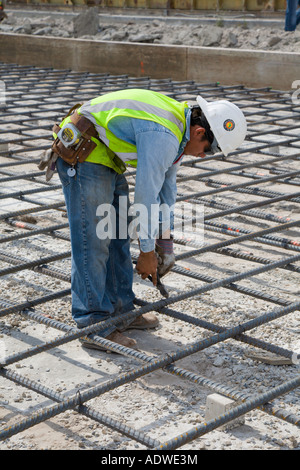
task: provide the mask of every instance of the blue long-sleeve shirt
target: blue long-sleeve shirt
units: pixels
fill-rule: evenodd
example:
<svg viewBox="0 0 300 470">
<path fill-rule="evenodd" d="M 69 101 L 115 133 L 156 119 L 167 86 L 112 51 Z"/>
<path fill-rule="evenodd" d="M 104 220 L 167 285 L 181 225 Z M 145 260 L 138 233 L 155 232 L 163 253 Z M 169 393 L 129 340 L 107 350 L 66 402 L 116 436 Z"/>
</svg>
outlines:
<svg viewBox="0 0 300 470">
<path fill-rule="evenodd" d="M 164 228 L 164 223 L 172 229 L 173 225 L 173 213 L 177 194 L 176 175 L 181 162 L 184 149 L 190 138 L 190 125 L 191 111 L 187 108 L 186 115 L 186 131 L 180 143 L 173 133 L 163 126 L 154 122 L 145 120 L 125 117 L 116 117 L 110 121 L 109 128 L 117 137 L 125 141 L 136 145 L 138 160 L 136 175 L 134 202 L 134 209 L 143 208 L 146 212 L 146 218 L 141 218 L 139 234 L 140 247 L 143 252 L 153 251 L 155 247 L 155 239 L 158 235 L 157 216 L 157 207 L 168 209 L 160 212 L 160 222 Z"/>
</svg>

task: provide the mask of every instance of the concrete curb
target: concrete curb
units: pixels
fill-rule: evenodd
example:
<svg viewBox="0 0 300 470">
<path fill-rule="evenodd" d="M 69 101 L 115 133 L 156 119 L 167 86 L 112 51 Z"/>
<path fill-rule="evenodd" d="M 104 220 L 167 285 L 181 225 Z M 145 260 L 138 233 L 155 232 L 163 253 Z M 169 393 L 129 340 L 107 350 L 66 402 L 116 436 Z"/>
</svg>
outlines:
<svg viewBox="0 0 300 470">
<path fill-rule="evenodd" d="M 279 52 L 227 49 L 208 47 L 182 46 L 87 40 L 70 38 L 65 39 L 46 36 L 34 37 L 27 35 L 8 33 L 0 33 L 0 61 L 6 63 L 16 63 L 20 65 L 32 65 L 40 67 L 50 67 L 60 69 L 70 69 L 76 71 L 86 71 L 96 73 L 125 74 L 136 77 L 148 76 L 152 78 L 169 78 L 173 80 L 193 80 L 200 83 L 219 82 L 224 85 L 241 84 L 250 87 L 263 87 L 268 86 L 281 90 L 291 90 L 292 84 L 295 80 L 300 80 L 300 53 Z"/>
</svg>

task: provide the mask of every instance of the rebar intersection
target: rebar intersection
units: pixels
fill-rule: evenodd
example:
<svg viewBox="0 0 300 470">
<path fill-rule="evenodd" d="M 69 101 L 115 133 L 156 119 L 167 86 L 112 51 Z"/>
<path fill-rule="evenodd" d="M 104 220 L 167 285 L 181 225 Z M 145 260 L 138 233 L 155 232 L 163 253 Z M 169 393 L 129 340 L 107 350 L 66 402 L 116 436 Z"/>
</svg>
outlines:
<svg viewBox="0 0 300 470">
<path fill-rule="evenodd" d="M 199 437 L 204 436 L 235 418 L 257 408 L 291 424 L 297 436 L 299 425 L 299 363 L 300 343 L 297 334 L 300 302 L 297 293 L 300 264 L 299 210 L 300 194 L 298 190 L 300 171 L 299 115 L 300 105 L 284 92 L 268 89 L 250 89 L 243 86 L 222 86 L 217 83 L 205 84 L 87 73 L 0 64 L 1 76 L 6 88 L 6 104 L 0 108 L 0 192 L 1 204 L 0 219 L 2 235 L 0 241 L 1 276 L 3 281 L 0 316 L 3 323 L 1 376 L 52 401 L 49 407 L 44 402 L 26 410 L 16 423 L 3 426 L 0 432 L 3 441 L 39 423 L 73 410 L 149 449 L 197 448 Z M 148 88 L 165 93 L 179 100 L 195 100 L 198 93 L 207 99 L 230 99 L 243 108 L 248 121 L 248 137 L 242 148 L 225 158 L 220 154 L 200 160 L 186 156 L 179 171 L 175 235 L 176 265 L 165 281 L 171 296 L 165 300 L 145 281 L 135 280 L 137 291 L 136 309 L 126 315 L 129 319 L 148 311 L 157 311 L 162 321 L 153 350 L 143 350 L 143 340 L 156 333 L 142 333 L 138 351 L 116 345 L 98 336 L 99 326 L 77 331 L 69 316 L 59 314 L 65 309 L 70 310 L 70 252 L 68 226 L 60 183 L 57 177 L 46 184 L 43 172 L 36 170 L 40 153 L 50 146 L 52 125 L 74 104 L 109 91 L 134 87 Z M 172 416 L 172 401 L 167 401 L 167 412 L 161 428 L 150 420 L 146 431 L 138 418 L 134 424 L 128 415 L 134 406 L 122 415 L 110 413 L 111 400 L 108 395 L 106 412 L 99 411 L 99 403 L 106 392 L 124 393 L 123 387 L 145 387 L 149 376 L 156 372 L 183 378 L 203 393 L 190 408 L 196 416 L 197 425 L 189 425 L 182 419 Z M 87 334 L 93 341 L 119 354 L 109 356 L 118 369 L 106 379 L 98 377 L 83 387 L 76 387 L 63 393 L 51 386 L 52 380 L 38 381 L 29 372 L 25 375 L 15 369 L 32 358 L 46 357 L 42 367 L 47 368 L 47 353 L 56 356 L 59 346 L 74 347 L 78 338 Z M 208 389 L 236 400 L 237 406 L 212 422 L 205 422 L 202 400 Z M 265 366 L 274 369 L 274 381 L 258 393 L 261 362 L 245 357 L 243 351 L 249 351 L 249 347 L 275 355 L 281 364 Z M 250 374 L 258 374 L 257 384 L 233 374 L 235 385 L 214 366 L 221 359 L 224 369 L 238 370 L 237 354 Z M 177 229 L 187 222 L 192 229 L 192 220 L 197 208 L 205 208 L 202 223 L 204 239 L 193 232 L 190 238 Z M 48 335 L 31 342 L 33 324 L 46 326 Z M 21 344 L 10 343 L 6 319 L 21 336 Z M 205 374 L 199 373 L 194 358 L 203 353 L 199 360 L 205 363 Z M 273 332 L 290 331 L 289 345 Z M 128 179 L 133 195 L 135 171 L 128 169 Z M 165 430 L 175 420 L 178 432 Z M 132 250 L 133 262 L 137 254 L 137 246 L 133 241 Z M 58 337 L 52 333 L 48 340 L 49 330 L 62 332 Z M 216 361 L 210 359 L 210 350 L 217 354 Z M 163 330 L 171 321 L 170 334 Z M 284 409 L 275 401 L 284 399 Z M 101 329 L 117 319 L 101 324 Z M 52 289 L 58 283 L 62 290 Z M 198 393 L 186 388 L 189 394 Z M 184 336 L 190 330 L 192 337 Z M 100 435 L 99 446 L 104 445 Z M 23 320 L 27 326 L 21 329 Z"/>
</svg>

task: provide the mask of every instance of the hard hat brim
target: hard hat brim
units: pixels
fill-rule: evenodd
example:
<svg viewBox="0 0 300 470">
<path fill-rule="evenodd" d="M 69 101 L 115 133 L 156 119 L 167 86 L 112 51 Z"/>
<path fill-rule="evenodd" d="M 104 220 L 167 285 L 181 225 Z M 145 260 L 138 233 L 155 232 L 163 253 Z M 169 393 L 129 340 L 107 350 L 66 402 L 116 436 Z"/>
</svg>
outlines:
<svg viewBox="0 0 300 470">
<path fill-rule="evenodd" d="M 203 98 L 199 95 L 198 95 L 196 99 L 201 109 L 204 113 L 205 115 L 207 114 L 208 106 L 208 102 Z"/>
</svg>

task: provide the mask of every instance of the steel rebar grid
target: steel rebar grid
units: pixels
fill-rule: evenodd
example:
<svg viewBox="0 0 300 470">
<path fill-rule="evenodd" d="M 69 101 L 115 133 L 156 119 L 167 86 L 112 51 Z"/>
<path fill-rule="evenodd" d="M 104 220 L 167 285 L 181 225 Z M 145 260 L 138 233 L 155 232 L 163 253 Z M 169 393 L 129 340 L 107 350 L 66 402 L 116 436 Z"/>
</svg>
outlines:
<svg viewBox="0 0 300 470">
<path fill-rule="evenodd" d="M 268 271 L 276 267 L 283 266 L 300 259 L 300 255 L 297 255 L 266 266 L 259 267 L 249 272 L 239 274 L 231 276 L 227 279 L 212 281 L 210 285 L 204 286 L 189 292 L 172 297 L 169 299 L 161 300 L 152 304 L 146 305 L 137 311 L 131 311 L 126 314 L 124 314 L 120 317 L 118 316 L 113 319 L 102 322 L 99 325 L 88 327 L 76 332 L 73 339 L 94 332 L 100 332 L 108 326 L 118 324 L 119 319 L 126 320 L 131 320 L 142 314 L 152 310 L 152 309 L 160 311 L 162 309 L 166 306 L 177 302 L 180 300 L 196 295 L 200 294 L 218 287 L 229 285 L 238 280 L 264 272 Z M 3 316 L 14 311 L 23 310 L 28 307 L 30 308 L 43 302 L 44 298 L 31 301 L 24 305 L 19 305 L 15 307 L 9 307 L 0 311 L 0 316 Z M 22 359 L 27 356 L 31 355 L 39 351 L 35 348 L 34 351 L 25 352 L 16 359 Z M 50 299 L 64 295 L 64 292 L 59 292 L 49 296 Z M 68 342 L 68 338 L 63 339 L 65 340 L 60 339 L 58 344 L 63 344 L 64 342 Z M 96 337 L 96 340 L 99 341 L 105 345 L 106 341 Z M 289 358 L 293 353 L 286 351 L 285 353 Z M 47 348 L 47 346 L 41 346 L 41 350 Z M 16 361 L 14 357 L 13 362 Z"/>
<path fill-rule="evenodd" d="M 221 207 L 216 200 L 215 208 L 212 200 L 206 221 L 219 216 L 219 224 L 205 222 L 206 231 L 220 230 L 219 235 L 212 235 L 208 246 L 190 250 L 187 243 L 182 252 L 178 249 L 176 266 L 171 274 L 183 278 L 190 273 L 195 282 L 211 282 L 211 286 L 197 287 L 177 297 L 179 298 L 194 298 L 195 292 L 202 295 L 206 290 L 214 292 L 220 287 L 234 288 L 233 281 L 228 283 L 213 276 L 205 276 L 181 268 L 179 264 L 193 261 L 199 264 L 198 255 L 214 253 L 214 272 L 224 256 L 253 262 L 266 263 L 266 256 L 260 256 L 260 250 L 266 251 L 266 247 L 261 242 L 271 243 L 280 258 L 287 248 L 298 250 L 296 235 L 283 239 L 276 237 L 267 239 L 269 233 L 293 230 L 298 224 L 297 220 L 284 220 L 276 216 L 276 204 L 299 204 L 299 198 L 290 189 L 296 181 L 288 178 L 298 176 L 297 166 L 287 167 L 292 163 L 298 165 L 297 138 L 290 132 L 300 127 L 294 124 L 299 118 L 299 106 L 293 105 L 279 92 L 272 92 L 267 88 L 261 90 L 247 89 L 241 86 L 223 87 L 216 84 L 198 84 L 191 82 L 174 83 L 170 80 L 154 81 L 148 78 L 135 80 L 125 76 L 115 77 L 92 74 L 83 74 L 66 71 L 46 71 L 44 77 L 47 87 L 40 87 L 42 80 L 38 70 L 32 67 L 20 68 L 14 65 L 13 72 L 18 77 L 5 78 L 10 74 L 9 67 L 1 65 L 3 76 L 8 88 L 13 86 L 13 91 L 8 96 L 8 106 L 0 117 L 3 128 L 8 123 L 12 130 L 2 128 L 0 136 L 10 147 L 0 152 L 3 171 L 6 165 L 14 168 L 14 163 L 20 168 L 30 164 L 29 152 L 38 148 L 42 151 L 49 143 L 50 123 L 62 116 L 69 107 L 69 103 L 61 102 L 63 97 L 73 97 L 76 92 L 78 100 L 90 98 L 90 94 L 101 93 L 121 88 L 140 87 L 155 89 L 164 92 L 177 99 L 194 99 L 199 92 L 208 99 L 222 98 L 231 99 L 242 106 L 251 123 L 248 138 L 249 145 L 225 159 L 220 155 L 202 160 L 200 170 L 184 164 L 178 177 L 179 186 L 185 191 L 185 185 L 194 181 L 210 185 L 215 183 L 206 176 L 217 174 L 225 180 L 218 183 L 212 192 L 189 190 L 182 200 L 192 203 L 194 197 L 210 194 L 217 198 L 220 193 L 226 202 L 237 207 Z M 57 209 L 63 209 L 59 185 L 48 186 L 40 180 L 37 185 L 38 172 L 30 166 L 30 171 L 25 174 L 3 173 L 0 183 L 5 185 L 9 184 L 9 191 L 1 192 L 1 198 L 5 204 L 6 198 L 12 197 L 21 206 L 30 204 L 38 207 L 14 210 L 4 210 L 0 216 L 0 223 L 12 222 L 9 218 L 34 214 L 39 218 L 49 211 L 55 214 Z M 19 263 L 13 268 L 2 269 L 2 276 L 10 278 L 11 274 L 27 268 L 36 269 L 44 275 L 59 276 L 51 266 L 39 266 L 38 256 L 33 256 L 28 264 Z M 288 298 L 256 291 L 249 286 L 241 286 L 236 292 L 242 292 L 245 296 L 261 298 L 265 302 L 272 302 L 284 305 L 292 304 L 292 290 Z M 267 165 L 271 163 L 275 165 L 283 161 L 288 165 L 277 175 L 259 177 L 250 173 L 237 174 L 239 170 L 249 166 L 268 169 Z M 249 230 L 249 225 L 253 227 L 255 220 L 248 212 L 248 208 L 267 207 L 268 213 L 260 212 L 261 220 L 265 220 L 264 229 Z M 242 226 L 237 228 L 237 240 L 224 240 L 224 233 L 232 235 L 232 222 L 226 220 L 226 216 L 231 216 L 237 214 Z M 250 256 L 241 252 L 239 248 L 235 250 L 224 248 L 234 242 L 242 248 L 250 244 L 258 254 Z M 14 247 L 9 243 L 22 243 L 23 237 L 17 233 L 16 238 L 2 237 L 2 246 L 10 251 Z M 34 185 L 33 189 L 10 190 L 11 185 L 23 179 L 29 187 Z M 271 283 L 275 273 L 275 266 L 281 265 L 272 259 L 268 260 L 268 269 Z M 163 311 L 168 303 L 154 302 L 139 312 L 153 308 Z M 33 231 L 33 240 L 37 235 L 54 237 L 58 234 L 49 229 L 43 232 Z M 202 326 L 225 332 L 224 327 L 203 320 Z M 30 305 L 30 300 L 19 304 L 20 308 L 26 308 L 44 302 L 42 297 Z M 284 152 L 277 154 L 271 160 L 269 150 L 279 145 Z M 240 195 L 244 194 L 253 195 L 253 202 L 241 202 Z M 25 90 L 28 100 L 34 100 L 34 105 L 20 102 Z M 298 271 L 297 265 L 282 265 L 296 275 Z M 12 258 L 11 254 L 3 252 L 2 259 L 11 264 Z M 56 254 L 45 252 L 44 260 L 55 260 Z M 208 162 L 219 165 L 216 170 L 208 166 L 208 171 L 202 172 Z M 88 90 L 79 87 L 83 76 L 88 83 Z M 263 140 L 266 132 L 277 138 L 273 141 Z M 74 81 L 69 91 L 63 89 L 67 80 Z M 253 165 L 243 164 L 244 157 L 253 160 Z M 143 443 L 144 436 L 140 440 L 129 432 L 131 438 Z M 27 82 L 19 79 L 25 72 L 28 77 Z M 134 178 L 134 172 L 130 171 L 128 175 L 131 183 Z M 176 250 L 184 240 L 176 239 Z M 227 161 L 234 164 L 233 168 L 226 169 Z M 198 436 L 197 432 L 188 438 L 189 442 Z M 246 272 L 241 274 L 241 279 L 249 279 Z M 15 311 L 13 307 L 7 307 L 6 313 Z M 268 223 L 272 221 L 281 225 L 274 227 Z M 272 192 L 265 187 L 272 182 Z M 54 203 L 49 204 L 52 190 Z M 278 125 L 280 121 L 280 139 L 278 140 Z M 35 195 L 34 200 L 26 197 L 30 194 Z M 61 239 L 67 242 L 68 238 L 63 235 Z M 256 237 L 255 233 L 261 233 L 263 237 Z M 183 444 L 177 440 L 176 448 Z M 62 278 L 69 279 L 67 272 Z M 183 313 L 181 318 L 190 318 Z M 185 170 L 194 172 L 186 175 Z M 261 347 L 267 346 L 262 340 Z M 269 104 L 274 104 L 273 108 L 268 108 Z M 244 180 L 240 183 L 236 182 L 240 178 Z M 176 295 L 169 302 L 175 301 Z M 31 243 L 31 235 L 27 238 Z M 234 275 L 231 279 L 239 279 Z M 260 155 L 259 161 L 255 156 Z M 16 82 L 21 89 L 17 89 Z M 282 109 L 286 114 L 282 116 Z M 182 312 L 178 312 L 179 319 Z M 58 222 L 54 227 L 59 227 Z M 294 260 L 299 258 L 289 257 Z"/>
<path fill-rule="evenodd" d="M 127 374 L 122 374 L 118 379 L 110 381 L 103 385 L 94 387 L 90 389 L 65 400 L 57 406 L 55 405 L 33 415 L 28 419 L 23 421 L 0 432 L 0 439 L 5 439 L 10 436 L 58 414 L 75 407 L 129 380 L 133 380 L 143 375 L 159 368 L 166 367 L 171 363 L 205 348 L 212 344 L 222 341 L 231 337 L 237 336 L 244 332 L 252 329 L 269 321 L 277 318 L 300 307 L 300 301 L 290 306 L 278 309 L 262 316 L 243 325 L 239 325 L 212 337 L 207 340 L 190 344 L 187 348 L 177 351 L 174 355 L 166 354 L 159 358 L 145 358 L 149 363 Z M 220 423 L 226 422 L 232 420 L 237 415 L 247 412 L 256 407 L 264 405 L 270 400 L 299 386 L 300 384 L 300 376 L 290 382 L 285 384 L 279 388 L 280 392 L 276 389 L 246 403 L 242 409 L 239 408 L 220 418 Z M 111 343 L 108 340 L 98 339 L 94 335 L 93 339 L 99 341 L 100 344 Z M 117 345 L 115 349 L 120 352 L 129 348 Z M 212 429 L 219 424 L 214 419 Z M 6 376 L 6 371 L 0 370 L 0 374 Z M 202 426 L 202 433 L 205 433 Z M 132 354 L 129 349 L 128 354 Z M 197 435 L 199 430 L 196 428 Z M 298 420 L 295 424 L 299 424 Z M 205 422 L 204 429 L 207 424 Z"/>
<path fill-rule="evenodd" d="M 208 422 L 206 422 L 200 426 L 193 428 L 183 434 L 181 434 L 169 441 L 156 448 L 158 450 L 164 450 L 175 449 L 194 439 L 203 435 L 208 432 L 213 430 L 226 423 L 252 410 L 258 406 L 262 406 L 269 401 L 291 390 L 300 386 L 300 377 L 298 377 L 285 384 L 262 395 L 248 400 L 244 403 L 235 407 L 235 408 L 221 415 L 217 419 L 213 419 Z"/>
</svg>

